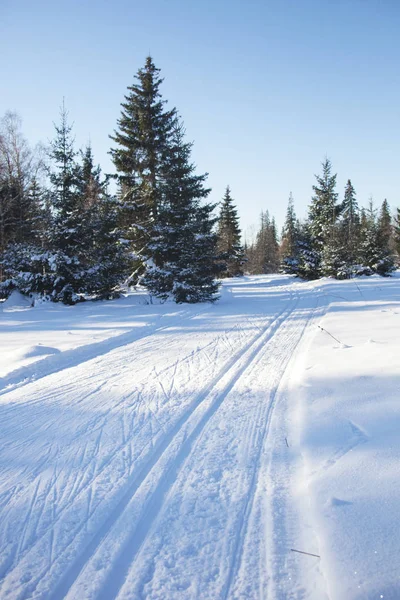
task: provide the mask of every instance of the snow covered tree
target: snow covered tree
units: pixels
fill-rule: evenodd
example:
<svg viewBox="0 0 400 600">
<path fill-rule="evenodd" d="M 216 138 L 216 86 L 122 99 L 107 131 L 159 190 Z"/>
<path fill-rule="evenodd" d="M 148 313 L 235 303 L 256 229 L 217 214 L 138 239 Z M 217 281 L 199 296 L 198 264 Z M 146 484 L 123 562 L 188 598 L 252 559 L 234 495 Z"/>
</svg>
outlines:
<svg viewBox="0 0 400 600">
<path fill-rule="evenodd" d="M 0 122 L 0 251 L 4 250 L 8 243 L 32 242 L 36 223 L 40 215 L 40 198 L 29 193 L 40 168 L 40 160 L 30 148 L 21 131 L 21 120 L 16 113 L 7 112 Z"/>
<path fill-rule="evenodd" d="M 144 257 L 148 257 L 148 244 L 153 235 L 157 221 L 158 213 L 163 201 L 164 175 L 169 148 L 177 116 L 176 109 L 166 110 L 165 106 L 166 102 L 161 98 L 160 87 L 163 80 L 159 75 L 159 69 L 155 67 L 152 58 L 148 57 L 144 66 L 136 75 L 137 82 L 128 87 L 128 93 L 122 106 L 121 116 L 118 122 L 118 129 L 111 138 L 117 146 L 110 151 L 117 173 L 121 214 L 121 223 L 126 240 L 130 240 L 133 254 L 131 282 L 135 283 L 140 275 L 145 272 Z"/>
<path fill-rule="evenodd" d="M 280 251 L 281 259 L 281 268 L 283 272 L 293 274 L 298 274 L 299 256 L 299 225 L 295 213 L 293 195 L 290 193 L 284 226 L 282 231 Z"/>
<path fill-rule="evenodd" d="M 23 271 L 25 277 L 29 275 L 25 270 L 29 262 L 24 258 L 32 254 L 37 254 L 42 242 L 44 228 L 46 220 L 43 208 L 44 202 L 44 195 L 38 181 L 43 166 L 39 150 L 31 150 L 21 131 L 21 119 L 14 113 L 8 111 L 0 123 L 0 289 L 0 295 L 4 297 L 21 282 L 21 276 L 16 279 L 16 275 Z M 19 266 L 18 261 L 20 257 L 23 263 Z"/>
<path fill-rule="evenodd" d="M 341 210 L 341 206 L 337 203 L 338 195 L 335 190 L 336 186 L 336 174 L 332 176 L 332 166 L 330 161 L 327 157 L 322 164 L 322 176 L 316 175 L 317 184 L 313 186 L 314 195 L 309 210 L 309 232 L 311 235 L 311 241 L 314 251 L 320 253 L 319 264 L 321 270 L 320 274 L 324 275 L 330 273 L 334 266 L 340 259 L 335 256 L 338 246 L 336 222 Z"/>
<path fill-rule="evenodd" d="M 361 272 L 368 274 L 377 273 L 385 276 L 390 274 L 394 269 L 394 259 L 387 242 L 382 239 L 382 235 L 380 231 L 380 220 L 382 216 L 382 211 L 379 220 L 371 198 L 367 211 L 362 212 L 360 236 L 360 262 L 362 266 Z"/>
<path fill-rule="evenodd" d="M 397 256 L 400 257 L 400 209 L 398 208 L 397 207 L 396 212 L 394 219 L 393 235 L 393 239 L 394 247 L 397 253 Z"/>
<path fill-rule="evenodd" d="M 214 279 L 217 237 L 213 230 L 216 219 L 212 217 L 213 205 L 202 202 L 211 191 L 203 186 L 207 175 L 196 175 L 194 166 L 190 161 L 192 144 L 184 142 L 184 131 L 182 125 L 176 123 L 163 171 L 162 202 L 158 208 L 157 222 L 153 229 L 153 234 L 147 248 L 148 256 L 147 271 L 141 281 L 152 294 L 162 299 L 172 296 L 177 303 L 188 302 L 215 301 L 218 284 Z"/>
<path fill-rule="evenodd" d="M 275 219 L 270 217 L 268 210 L 260 214 L 260 227 L 255 237 L 255 241 L 248 247 L 246 256 L 248 260 L 247 264 L 248 272 L 252 274 L 273 273 L 278 272 L 279 268 L 279 245 L 277 239 L 277 233 Z"/>
<path fill-rule="evenodd" d="M 108 191 L 108 178 L 102 178 L 100 166 L 95 166 L 92 150 L 89 143 L 82 154 L 82 162 L 78 167 L 78 187 L 82 209 L 82 227 L 81 232 L 85 239 L 85 253 L 81 255 L 80 261 L 86 272 L 85 279 L 86 292 L 97 298 L 111 298 L 119 296 L 119 288 L 128 271 L 128 254 L 119 225 L 119 204 L 116 198 L 112 197 Z"/>
<path fill-rule="evenodd" d="M 342 204 L 342 218 L 341 229 L 342 239 L 345 249 L 345 259 L 351 272 L 356 259 L 358 250 L 360 222 L 358 203 L 357 203 L 355 190 L 350 179 L 349 179 L 345 187 L 344 200 Z"/>
<path fill-rule="evenodd" d="M 239 225 L 239 220 L 236 207 L 231 196 L 230 186 L 227 186 L 221 205 L 218 223 L 218 250 L 220 257 L 226 264 L 226 269 L 222 276 L 231 277 L 243 275 L 242 265 L 245 261 L 244 250 L 241 244 L 241 231 Z"/>
<path fill-rule="evenodd" d="M 55 126 L 56 134 L 55 139 L 51 142 L 50 155 L 52 162 L 52 168 L 49 179 L 52 185 L 51 194 L 51 202 L 54 213 L 50 242 L 54 254 L 52 262 L 52 268 L 54 275 L 52 289 L 48 291 L 54 301 L 61 301 L 67 304 L 72 304 L 83 299 L 83 294 L 86 290 L 86 274 L 85 269 L 88 249 L 92 245 L 87 236 L 89 226 L 85 220 L 84 201 L 80 184 L 80 171 L 76 159 L 77 154 L 74 149 L 74 141 L 72 137 L 72 126 L 68 124 L 68 115 L 63 103 L 60 115 L 60 124 Z"/>
<path fill-rule="evenodd" d="M 320 252 L 324 249 L 331 239 L 333 232 L 333 227 L 340 211 L 340 207 L 337 203 L 338 195 L 335 190 L 336 186 L 336 174 L 332 176 L 332 166 L 330 161 L 327 157 L 322 164 L 322 176 L 316 175 L 317 184 L 313 186 L 314 195 L 309 210 L 309 215 L 310 231 L 313 238 L 314 249 Z"/>
<path fill-rule="evenodd" d="M 378 220 L 378 230 L 382 245 L 386 245 L 389 250 L 392 236 L 392 219 L 389 205 L 387 200 L 385 199 L 382 203 L 379 213 Z"/>
<path fill-rule="evenodd" d="M 298 267 L 297 274 L 304 279 L 310 279 L 310 280 L 318 278 L 320 273 L 320 266 L 321 254 L 314 248 L 312 230 L 308 221 L 299 226 L 299 237 L 298 246 L 299 250 L 298 259 Z"/>
</svg>

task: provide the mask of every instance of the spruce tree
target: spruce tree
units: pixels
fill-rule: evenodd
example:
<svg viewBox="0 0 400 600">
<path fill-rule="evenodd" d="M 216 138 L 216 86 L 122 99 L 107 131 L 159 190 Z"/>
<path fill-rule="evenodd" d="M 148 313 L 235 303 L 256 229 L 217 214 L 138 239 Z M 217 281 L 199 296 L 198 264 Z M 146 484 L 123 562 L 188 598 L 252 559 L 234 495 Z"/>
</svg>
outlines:
<svg viewBox="0 0 400 600">
<path fill-rule="evenodd" d="M 342 216 L 341 233 L 343 242 L 345 249 L 345 259 L 348 265 L 349 271 L 352 272 L 353 268 L 358 252 L 359 235 L 360 223 L 358 203 L 357 203 L 355 190 L 350 179 L 349 179 L 345 187 L 344 200 L 342 204 Z"/>
<path fill-rule="evenodd" d="M 270 219 L 269 210 L 261 213 L 260 220 L 260 228 L 257 234 L 254 251 L 255 256 L 254 259 L 254 273 L 274 273 L 278 271 L 279 267 L 279 247 L 277 239 L 277 232 L 274 218 Z"/>
<path fill-rule="evenodd" d="M 379 213 L 378 220 L 378 228 L 380 237 L 383 245 L 386 245 L 387 249 L 389 249 L 391 244 L 392 232 L 392 219 L 389 205 L 387 200 L 385 199 L 382 203 Z"/>
<path fill-rule="evenodd" d="M 338 195 L 336 191 L 336 174 L 332 175 L 332 166 L 330 161 L 327 157 L 322 164 L 322 176 L 316 175 L 317 184 L 313 186 L 314 195 L 309 210 L 309 231 L 311 235 L 313 250 L 319 254 L 320 275 L 330 274 L 336 263 L 340 262 L 340 258 L 336 255 L 338 246 L 336 222 L 340 213 L 341 207 L 338 203 Z"/>
<path fill-rule="evenodd" d="M 153 235 L 147 250 L 147 271 L 141 281 L 152 294 L 162 299 L 172 296 L 177 303 L 188 302 L 215 301 L 218 285 L 214 277 L 215 271 L 216 247 L 217 237 L 213 230 L 216 220 L 212 215 L 214 206 L 203 201 L 211 191 L 203 186 L 207 175 L 196 175 L 194 166 L 190 161 L 192 144 L 184 141 L 184 131 L 182 125 L 176 123 L 163 171 L 163 180 L 162 193 L 164 200 L 158 210 L 157 223 L 153 229 Z"/>
<path fill-rule="evenodd" d="M 361 227 L 360 234 L 360 262 L 363 267 L 361 272 L 367 274 L 377 273 L 384 276 L 389 275 L 394 269 L 394 259 L 386 241 L 382 239 L 380 231 L 380 219 L 378 217 L 371 198 L 367 211 L 362 211 Z"/>
<path fill-rule="evenodd" d="M 82 154 L 82 161 L 78 169 L 78 186 L 82 211 L 82 221 L 81 232 L 85 239 L 85 255 L 81 254 L 80 261 L 86 272 L 85 283 L 87 293 L 96 298 L 113 298 L 119 295 L 120 285 L 128 271 L 128 255 L 126 247 L 122 239 L 122 233 L 119 227 L 119 203 L 108 191 L 108 178 L 103 178 L 100 167 L 95 165 L 91 147 L 89 143 Z"/>
<path fill-rule="evenodd" d="M 241 244 L 241 231 L 239 225 L 239 220 L 236 207 L 231 196 L 230 186 L 227 186 L 225 192 L 221 205 L 218 223 L 218 250 L 220 257 L 227 267 L 222 276 L 233 277 L 243 275 L 243 271 L 242 266 L 245 260 L 244 250 Z"/>
<path fill-rule="evenodd" d="M 163 180 L 168 152 L 177 116 L 175 109 L 166 110 L 166 101 L 162 100 L 160 90 L 163 79 L 159 75 L 160 70 L 155 67 L 151 57 L 147 57 L 144 68 L 138 70 L 136 77 L 137 82 L 128 87 L 128 92 L 122 105 L 121 117 L 118 121 L 118 129 L 111 138 L 117 144 L 110 152 L 116 169 L 119 192 L 121 223 L 125 238 L 130 241 L 133 254 L 131 283 L 135 283 L 140 275 L 145 272 L 145 257 L 149 257 L 148 246 L 157 225 L 158 214 L 163 202 Z"/>
<path fill-rule="evenodd" d="M 290 191 L 286 216 L 284 226 L 282 231 L 282 235 L 280 251 L 281 257 L 281 268 L 283 272 L 293 274 L 298 274 L 299 256 L 299 227 L 295 212 L 292 193 Z"/>
<path fill-rule="evenodd" d="M 396 212 L 394 219 L 393 234 L 393 241 L 395 250 L 397 253 L 397 261 L 399 260 L 400 252 L 400 209 L 398 208 L 397 207 Z"/>
<path fill-rule="evenodd" d="M 299 249 L 298 266 L 298 275 L 303 278 L 312 280 L 318 278 L 320 271 L 320 263 L 321 257 L 319 252 L 315 248 L 313 242 L 313 236 L 310 224 L 307 220 L 304 224 L 299 225 L 299 238 L 298 245 Z"/>
<path fill-rule="evenodd" d="M 54 216 L 50 242 L 54 255 L 52 262 L 52 269 L 54 274 L 53 287 L 49 290 L 52 300 L 71 304 L 84 299 L 83 295 L 86 290 L 86 275 L 87 249 L 91 242 L 87 238 L 88 227 L 84 217 L 84 201 L 80 184 L 80 171 L 76 159 L 77 154 L 74 148 L 74 140 L 72 136 L 72 127 L 68 122 L 68 114 L 63 104 L 60 114 L 60 125 L 55 125 L 56 135 L 51 143 L 50 156 L 53 167 L 50 173 L 50 181 L 52 185 L 51 196 L 51 201 L 54 212 Z"/>
</svg>

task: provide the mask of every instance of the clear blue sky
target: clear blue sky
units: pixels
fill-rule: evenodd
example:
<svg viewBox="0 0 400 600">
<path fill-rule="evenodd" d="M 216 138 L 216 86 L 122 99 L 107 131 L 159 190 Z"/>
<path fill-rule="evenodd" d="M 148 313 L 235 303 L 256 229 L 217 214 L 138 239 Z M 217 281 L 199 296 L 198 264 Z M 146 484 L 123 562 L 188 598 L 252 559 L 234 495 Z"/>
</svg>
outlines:
<svg viewBox="0 0 400 600">
<path fill-rule="evenodd" d="M 240 214 L 243 231 L 257 222 L 260 211 L 268 209 L 282 226 L 289 192 L 293 192 L 298 216 L 305 216 L 321 161 L 328 154 L 338 175 L 338 191 L 342 194 L 346 180 L 351 177 L 361 204 L 366 205 L 371 194 L 378 204 L 386 197 L 393 208 L 400 206 L 399 166 L 400 122 L 400 0 L 68 0 L 0 0 L 0 30 L 1 74 L 0 115 L 10 108 L 22 116 L 24 133 L 32 143 L 53 137 L 53 122 L 58 120 L 59 107 L 64 96 L 79 148 L 90 138 L 96 159 L 107 173 L 113 170 L 107 152 L 110 146 L 108 135 L 115 127 L 124 93 L 149 52 L 164 76 L 163 96 L 181 112 L 189 139 L 194 140 L 193 157 L 199 172 L 208 171 L 213 201 L 219 200 L 229 182 Z"/>
</svg>

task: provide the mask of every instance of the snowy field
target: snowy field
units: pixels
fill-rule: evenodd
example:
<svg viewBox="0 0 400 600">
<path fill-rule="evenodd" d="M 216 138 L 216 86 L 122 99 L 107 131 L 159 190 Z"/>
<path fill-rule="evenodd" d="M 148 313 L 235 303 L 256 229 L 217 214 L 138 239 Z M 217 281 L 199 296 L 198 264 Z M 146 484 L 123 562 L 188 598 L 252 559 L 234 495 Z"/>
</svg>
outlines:
<svg viewBox="0 0 400 600">
<path fill-rule="evenodd" d="M 133 294 L 112 302 L 87 303 L 73 307 L 46 304 L 33 308 L 16 294 L 0 307 L 0 599 L 151 600 L 199 599 L 338 600 L 400 600 L 400 374 L 399 369 L 400 279 L 375 277 L 343 282 L 328 280 L 306 283 L 286 276 L 256 276 L 224 281 L 220 301 L 213 305 L 148 304 L 146 294 Z"/>
</svg>

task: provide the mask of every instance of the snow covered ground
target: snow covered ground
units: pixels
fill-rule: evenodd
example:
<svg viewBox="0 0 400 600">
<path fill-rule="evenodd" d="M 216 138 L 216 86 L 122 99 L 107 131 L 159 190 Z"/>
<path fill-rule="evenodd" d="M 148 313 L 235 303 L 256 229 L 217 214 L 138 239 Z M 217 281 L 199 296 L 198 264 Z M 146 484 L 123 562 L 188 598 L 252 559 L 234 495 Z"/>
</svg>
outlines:
<svg viewBox="0 0 400 600">
<path fill-rule="evenodd" d="M 329 280 L 305 283 L 286 276 L 262 276 L 225 280 L 220 301 L 214 305 L 177 306 L 170 303 L 149 304 L 140 292 L 112 302 L 87 303 L 73 307 L 44 304 L 33 308 L 17 294 L 0 307 L 0 598 L 19 599 L 192 599 L 349 600 L 374 599 L 399 600 L 400 425 L 399 368 L 400 278 L 372 278 L 341 282 Z"/>
</svg>

